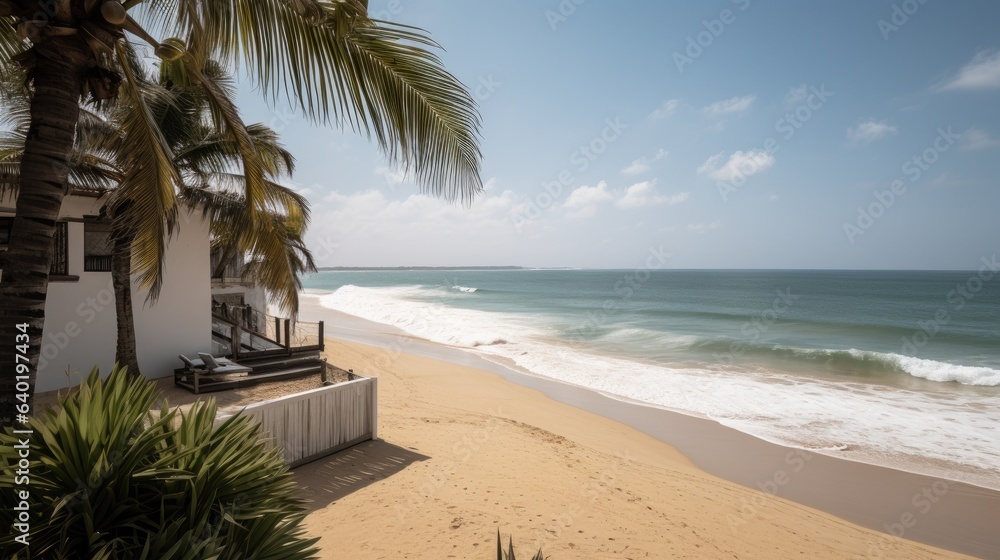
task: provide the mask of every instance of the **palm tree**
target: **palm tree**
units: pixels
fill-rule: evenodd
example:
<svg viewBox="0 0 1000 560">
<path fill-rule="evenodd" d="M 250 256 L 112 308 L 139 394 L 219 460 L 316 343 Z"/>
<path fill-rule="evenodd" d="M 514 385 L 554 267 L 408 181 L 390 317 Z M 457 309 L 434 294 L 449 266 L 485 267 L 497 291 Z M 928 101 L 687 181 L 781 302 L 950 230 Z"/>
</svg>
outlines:
<svg viewBox="0 0 1000 560">
<path fill-rule="evenodd" d="M 32 0 L 0 0 L 0 62 L 14 61 L 26 69 L 31 82 L 31 123 L 20 168 L 19 191 L 9 250 L 0 257 L 0 425 L 12 424 L 15 411 L 15 338 L 21 325 L 29 335 L 27 379 L 32 386 L 44 321 L 44 305 L 56 218 L 67 186 L 68 166 L 80 110 L 81 92 L 99 102 L 116 98 L 123 83 L 122 94 L 138 92 L 137 79 L 127 62 L 125 31 L 151 44 L 159 58 L 178 61 L 192 80 L 202 82 L 206 61 L 215 57 L 227 66 L 238 64 L 273 102 L 282 95 L 314 122 L 347 126 L 372 136 L 389 159 L 412 169 L 420 186 L 433 194 L 466 201 L 481 191 L 478 112 L 467 90 L 429 49 L 437 46 L 422 30 L 369 19 L 366 2 L 355 0 L 135 0 L 57 0 L 40 4 Z M 142 98 L 134 98 L 135 108 L 125 122 L 144 133 L 143 164 L 129 167 L 120 188 L 126 192 L 142 184 L 176 184 L 171 155 Z M 207 83 L 215 114 L 229 125 L 227 132 L 239 145 L 247 187 L 247 216 L 258 220 L 270 202 L 260 187 L 266 170 L 232 104 Z M 139 223 L 133 247 L 140 263 L 156 263 L 179 201 L 164 186 L 161 197 L 147 197 L 143 202 L 168 220 L 157 224 Z M 156 293 L 159 268 L 150 265 L 139 270 L 141 285 Z M 132 15 L 161 37 L 173 37 L 158 42 Z"/>
<path fill-rule="evenodd" d="M 141 76 L 138 64 L 135 71 L 152 117 L 175 157 L 172 162 L 184 183 L 180 186 L 182 200 L 211 218 L 214 245 L 231 255 L 246 251 L 250 264 L 267 262 L 267 266 L 247 266 L 247 276 L 266 289 L 275 301 L 293 314 L 297 312 L 300 275 L 315 270 L 311 254 L 301 240 L 309 217 L 308 201 L 274 181 L 294 171 L 294 157 L 281 146 L 275 132 L 260 124 L 246 127 L 267 169 L 264 187 L 286 206 L 268 208 L 263 220 L 246 221 L 246 194 L 239 191 L 246 185 L 245 177 L 234 170 L 239 162 L 239 148 L 225 136 L 220 123 L 213 122 L 201 84 L 183 85 L 174 81 L 174 67 L 165 63 L 159 77 Z M 121 124 L 132 108 L 120 103 L 99 115 L 82 108 L 76 143 L 70 162 L 70 189 L 102 192 L 116 188 L 126 173 L 124 169 L 138 158 L 131 130 Z M 139 374 L 131 294 L 133 256 L 132 247 L 141 232 L 137 224 L 163 219 L 159 216 L 143 216 L 152 206 L 127 198 L 122 190 L 113 190 L 101 212 L 112 221 L 112 275 L 117 321 L 116 362 L 127 367 L 130 374 Z M 28 121 L 26 96 L 14 95 L 2 105 L 14 130 L 0 137 L 0 166 L 14 167 L 22 156 Z M 217 63 L 210 63 L 204 75 L 229 96 L 235 95 L 230 78 Z M 16 169 L 9 169 L 7 174 L 0 173 L 0 193 L 17 188 Z M 156 183 L 131 193 L 146 197 L 158 195 Z M 269 242 L 263 246 L 240 243 L 244 238 L 256 238 Z M 247 236 L 248 224 L 261 230 Z M 149 264 L 155 268 L 164 265 L 160 262 Z"/>
<path fill-rule="evenodd" d="M 267 262 L 267 266 L 252 277 L 284 308 L 296 314 L 298 305 L 299 275 L 316 269 L 311 255 L 301 239 L 309 219 L 308 201 L 276 181 L 294 171 L 294 157 L 281 146 L 275 132 L 260 124 L 247 126 L 236 115 L 219 119 L 212 103 L 220 99 L 228 104 L 235 95 L 235 87 L 231 79 L 216 62 L 208 61 L 199 82 L 188 81 L 183 68 L 175 62 L 163 62 L 157 86 L 153 77 L 141 82 L 150 94 L 150 113 L 173 157 L 173 164 L 181 181 L 178 185 L 182 199 L 211 219 L 214 247 L 229 254 L 248 254 L 251 260 Z M 152 273 L 150 299 L 154 301 L 161 281 L 164 254 L 162 250 L 134 254 L 132 250 L 144 233 L 166 224 L 167 231 L 176 226 L 157 213 L 157 207 L 144 201 L 162 194 L 154 182 L 144 186 L 141 182 L 130 190 L 116 191 L 107 206 L 112 217 L 114 244 L 112 274 L 121 278 L 115 281 L 116 301 L 121 300 L 129 307 L 119 314 L 116 362 L 130 365 L 130 371 L 138 372 L 135 347 L 130 287 L 132 266 Z M 255 160 L 263 167 L 263 178 L 254 186 L 238 168 L 246 159 L 238 142 L 228 130 L 237 125 L 250 139 Z M 126 134 L 121 136 L 115 159 L 121 168 L 143 164 L 143 154 L 133 152 L 139 143 L 130 141 Z M 114 113 L 116 120 L 124 121 L 133 108 L 121 105 Z M 269 202 L 263 209 L 246 202 L 255 196 Z M 252 185 L 258 192 L 249 192 Z"/>
</svg>

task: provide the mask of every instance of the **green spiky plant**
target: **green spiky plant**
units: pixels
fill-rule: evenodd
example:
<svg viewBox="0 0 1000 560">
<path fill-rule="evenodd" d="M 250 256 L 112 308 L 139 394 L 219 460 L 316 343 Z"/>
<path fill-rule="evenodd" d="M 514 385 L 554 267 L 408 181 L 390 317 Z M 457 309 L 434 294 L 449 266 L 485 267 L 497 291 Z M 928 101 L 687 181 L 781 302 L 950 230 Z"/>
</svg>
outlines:
<svg viewBox="0 0 1000 560">
<path fill-rule="evenodd" d="M 508 546 L 508 551 L 503 551 L 501 537 L 498 529 L 497 540 L 497 560 L 516 560 L 512 540 L 512 535 L 509 539 Z M 546 560 L 546 558 L 543 554 L 540 547 L 536 554 L 532 558 L 531 560 Z"/>
<path fill-rule="evenodd" d="M 215 427 L 216 406 L 212 399 L 194 404 L 186 414 L 163 408 L 153 411 L 160 396 L 152 382 L 127 375 L 125 369 L 116 366 L 105 381 L 95 368 L 77 392 L 61 398 L 58 407 L 42 411 L 32 419 L 30 485 L 16 488 L 30 491 L 30 548 L 15 541 L 15 531 L 0 537 L 0 556 L 13 559 L 46 558 L 121 558 L 154 560 L 314 558 L 316 539 L 306 539 L 300 524 L 306 511 L 279 449 L 269 448 L 259 436 L 259 427 L 248 417 L 238 414 Z M 18 457 L 14 446 L 19 440 L 9 428 L 0 437 L 0 485 L 6 493 L 14 489 Z M 14 512 L 6 507 L 0 513 L 0 522 L 10 528 Z"/>
</svg>

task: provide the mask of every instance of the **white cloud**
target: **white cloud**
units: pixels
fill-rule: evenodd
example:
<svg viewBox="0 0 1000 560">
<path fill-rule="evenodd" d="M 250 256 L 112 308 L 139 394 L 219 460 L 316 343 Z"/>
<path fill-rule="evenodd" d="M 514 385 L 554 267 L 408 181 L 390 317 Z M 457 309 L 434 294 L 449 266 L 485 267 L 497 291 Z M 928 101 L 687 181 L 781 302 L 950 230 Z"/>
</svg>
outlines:
<svg viewBox="0 0 1000 560">
<path fill-rule="evenodd" d="M 1000 140 L 994 139 L 986 132 L 977 128 L 972 128 L 963 133 L 959 144 L 961 149 L 965 151 L 981 151 L 1000 147 Z"/>
<path fill-rule="evenodd" d="M 629 165 L 622 169 L 621 173 L 628 175 L 634 175 L 642 173 L 650 169 L 650 163 L 661 160 L 669 154 L 668 150 L 661 148 L 651 157 L 644 156 L 635 160 Z"/>
<path fill-rule="evenodd" d="M 675 111 L 679 105 L 680 99 L 670 99 L 663 102 L 661 106 L 650 114 L 648 118 L 655 120 L 671 116 Z"/>
<path fill-rule="evenodd" d="M 984 50 L 976 54 L 974 58 L 959 70 L 958 74 L 936 89 L 942 90 L 961 90 L 994 89 L 1000 88 L 1000 51 L 992 51 Z"/>
<path fill-rule="evenodd" d="M 734 97 L 730 99 L 717 102 L 703 108 L 703 111 L 710 116 L 716 117 L 732 113 L 740 112 L 748 109 L 755 100 L 755 96 L 750 95 L 743 97 Z"/>
<path fill-rule="evenodd" d="M 711 230 L 717 229 L 721 227 L 721 221 L 717 220 L 710 223 L 687 224 L 687 230 L 692 231 L 699 234 L 703 234 Z"/>
<path fill-rule="evenodd" d="M 689 198 L 689 192 L 683 192 L 667 196 L 659 194 L 655 188 L 655 180 L 651 181 L 646 181 L 634 184 L 627 188 L 624 194 L 614 204 L 621 208 L 633 208 L 665 204 L 670 205 L 674 205 L 683 202 Z"/>
<path fill-rule="evenodd" d="M 697 170 L 699 174 L 707 176 L 718 181 L 730 182 L 738 178 L 746 178 L 766 170 L 775 164 L 775 158 L 770 153 L 757 149 L 745 152 L 741 151 L 734 152 L 723 164 L 724 154 L 721 152 L 708 158 Z"/>
<path fill-rule="evenodd" d="M 456 260 L 451 264 L 465 264 L 491 261 L 482 252 L 515 252 L 511 245 L 519 237 L 511 221 L 517 205 L 517 195 L 508 190 L 498 194 L 478 196 L 471 207 L 449 203 L 428 195 L 414 194 L 400 200 L 389 199 L 379 190 L 368 190 L 349 194 L 332 192 L 313 208 L 314 218 L 307 234 L 307 243 L 320 266 L 341 265 L 354 266 L 424 264 L 432 263 L 441 256 Z"/>
<path fill-rule="evenodd" d="M 611 191 L 606 181 L 601 181 L 595 186 L 582 186 L 572 191 L 561 206 L 566 211 L 565 218 L 569 220 L 581 220 L 592 217 L 598 212 L 600 205 L 613 201 L 614 205 L 619 208 L 627 209 L 663 205 L 676 205 L 688 200 L 690 192 L 683 192 L 667 195 L 659 193 L 655 187 L 656 179 L 633 184 L 623 191 L 619 190 Z"/>
<path fill-rule="evenodd" d="M 587 206 L 591 204 L 613 199 L 607 188 L 607 183 L 601 180 L 595 187 L 586 186 L 582 186 L 574 190 L 569 196 L 564 204 L 565 207 L 572 208 L 579 208 Z"/>
<path fill-rule="evenodd" d="M 498 181 L 496 177 L 492 177 L 484 182 L 483 186 L 483 190 L 486 191 L 492 190 L 496 185 Z"/>
<path fill-rule="evenodd" d="M 375 174 L 384 178 L 387 185 L 395 185 L 400 184 L 407 180 L 408 178 L 405 170 L 396 169 L 394 170 L 387 167 L 379 167 L 374 170 Z"/>
<path fill-rule="evenodd" d="M 854 127 L 850 127 L 847 131 L 847 137 L 852 145 L 870 142 L 897 133 L 897 127 L 890 125 L 885 121 L 877 121 L 870 119 L 860 123 Z"/>
<path fill-rule="evenodd" d="M 719 153 L 711 156 L 696 169 L 699 174 L 712 176 L 711 173 L 714 173 L 718 168 L 719 163 L 722 161 L 724 152 Z"/>
<path fill-rule="evenodd" d="M 575 220 L 588 218 L 596 214 L 599 204 L 607 201 L 614 200 L 612 194 L 608 190 L 606 181 L 601 181 L 594 187 L 586 186 L 582 186 L 571 192 L 562 206 L 572 211 L 566 213 L 567 219 Z"/>
<path fill-rule="evenodd" d="M 282 186 L 289 189 L 297 194 L 307 198 L 317 192 L 317 189 L 322 189 L 321 185 L 316 184 L 306 187 L 301 186 L 289 180 L 279 182 Z"/>
<path fill-rule="evenodd" d="M 809 92 L 806 84 L 802 84 L 791 89 L 786 95 L 783 102 L 786 107 L 790 107 L 799 105 L 807 99 Z"/>
<path fill-rule="evenodd" d="M 643 157 L 633 161 L 632 163 L 621 170 L 621 173 L 628 175 L 634 175 L 642 173 L 650 169 L 647 157 Z"/>
</svg>

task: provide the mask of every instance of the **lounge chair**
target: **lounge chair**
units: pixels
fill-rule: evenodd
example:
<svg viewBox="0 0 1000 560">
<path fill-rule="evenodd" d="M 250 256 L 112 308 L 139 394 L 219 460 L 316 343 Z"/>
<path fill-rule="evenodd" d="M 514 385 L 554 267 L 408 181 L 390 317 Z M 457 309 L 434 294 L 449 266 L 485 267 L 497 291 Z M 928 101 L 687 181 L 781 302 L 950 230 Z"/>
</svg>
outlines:
<svg viewBox="0 0 1000 560">
<path fill-rule="evenodd" d="M 204 361 L 199 358 L 191 359 L 182 354 L 178 356 L 182 361 L 187 369 L 193 371 L 197 371 L 204 370 L 205 365 Z"/>
<path fill-rule="evenodd" d="M 182 354 L 177 356 L 184 362 L 187 369 L 193 371 L 203 371 L 206 369 L 206 365 L 203 359 L 199 358 L 191 359 Z M 231 365 L 234 363 L 226 358 L 220 357 L 219 358 L 215 358 L 216 362 L 221 365 Z"/>
<path fill-rule="evenodd" d="M 239 373 L 247 373 L 252 371 L 252 368 L 235 363 L 225 359 L 221 362 L 210 354 L 206 353 L 198 353 L 199 357 L 203 363 L 207 374 L 212 375 L 217 375 Z"/>
</svg>

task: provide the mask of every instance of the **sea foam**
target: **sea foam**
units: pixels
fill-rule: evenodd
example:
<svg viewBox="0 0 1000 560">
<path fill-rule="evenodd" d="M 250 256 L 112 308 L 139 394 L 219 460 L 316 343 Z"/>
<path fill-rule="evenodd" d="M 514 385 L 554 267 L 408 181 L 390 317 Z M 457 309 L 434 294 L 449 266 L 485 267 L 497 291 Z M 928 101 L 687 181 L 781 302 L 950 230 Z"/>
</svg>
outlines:
<svg viewBox="0 0 1000 560">
<path fill-rule="evenodd" d="M 500 363 L 512 363 L 533 374 L 592 389 L 608 395 L 714 420 L 769 441 L 934 476 L 944 476 L 1000 489 L 1000 428 L 994 420 L 1000 415 L 1000 404 L 975 394 L 922 392 L 857 382 L 845 383 L 797 375 L 741 370 L 737 366 L 673 367 L 669 364 L 599 354 L 587 343 L 558 340 L 557 329 L 548 329 L 539 317 L 459 308 L 448 305 L 457 293 L 418 286 L 373 288 L 346 286 L 319 298 L 323 306 L 396 327 L 423 339 L 473 350 Z M 896 355 L 847 350 L 842 352 L 857 359 L 886 361 L 913 375 L 935 380 L 991 384 L 996 370 L 953 365 Z M 655 330 L 608 333 L 610 337 L 656 336 Z M 695 340 L 675 339 L 673 343 L 690 344 Z"/>
</svg>

